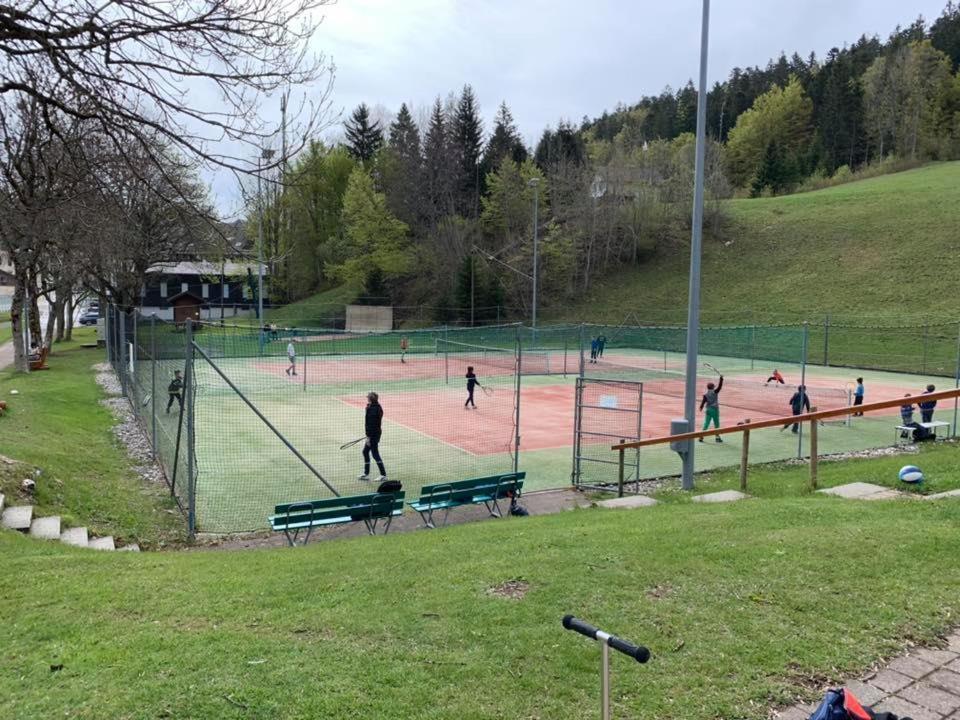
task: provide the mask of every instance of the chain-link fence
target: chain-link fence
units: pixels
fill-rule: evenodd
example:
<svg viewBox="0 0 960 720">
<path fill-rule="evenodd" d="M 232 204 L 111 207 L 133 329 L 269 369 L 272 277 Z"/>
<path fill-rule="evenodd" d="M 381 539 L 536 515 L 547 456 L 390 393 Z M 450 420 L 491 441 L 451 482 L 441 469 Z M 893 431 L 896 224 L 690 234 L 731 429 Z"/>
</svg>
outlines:
<svg viewBox="0 0 960 720">
<path fill-rule="evenodd" d="M 366 492 L 381 474 L 401 481 L 410 496 L 423 485 L 519 469 L 527 472 L 527 489 L 616 483 L 616 459 L 608 446 L 617 442 L 668 434 L 670 420 L 683 416 L 686 333 L 684 327 L 589 325 L 447 327 L 361 334 L 336 329 L 264 328 L 203 322 L 175 323 L 109 307 L 106 314 L 107 353 L 190 527 L 195 532 L 238 532 L 262 528 L 273 504 Z M 701 329 L 697 397 L 724 374 L 718 421 L 724 425 L 792 414 L 799 385 L 805 385 L 799 401 L 823 409 L 851 405 L 857 394 L 855 379 L 865 376 L 867 400 L 922 393 L 929 384 L 959 384 L 957 326 L 933 325 L 911 328 L 866 328 L 800 325 L 706 327 Z M 819 439 L 822 452 L 848 452 L 892 445 L 898 417 L 894 414 L 852 419 L 824 428 Z M 807 438 L 784 429 L 755 433 L 750 450 L 755 461 L 781 460 L 805 455 Z M 627 483 L 677 473 L 679 459 L 666 446 L 629 457 Z M 367 394 L 377 392 L 383 413 L 380 469 L 372 447 L 365 467 Z M 718 444 L 698 455 L 697 468 L 709 469 L 738 463 L 737 449 Z M 956 433 L 956 409 L 936 409 L 942 435 Z"/>
</svg>

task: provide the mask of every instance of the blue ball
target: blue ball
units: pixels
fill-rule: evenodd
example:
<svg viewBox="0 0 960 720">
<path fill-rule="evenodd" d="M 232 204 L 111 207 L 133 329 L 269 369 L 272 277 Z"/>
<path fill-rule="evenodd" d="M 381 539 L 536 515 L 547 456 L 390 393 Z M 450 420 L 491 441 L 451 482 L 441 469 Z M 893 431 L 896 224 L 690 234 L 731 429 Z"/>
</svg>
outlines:
<svg viewBox="0 0 960 720">
<path fill-rule="evenodd" d="M 911 465 L 906 465 L 900 469 L 898 476 L 900 481 L 907 483 L 914 484 L 922 482 L 924 478 L 922 471 L 918 467 Z"/>
</svg>

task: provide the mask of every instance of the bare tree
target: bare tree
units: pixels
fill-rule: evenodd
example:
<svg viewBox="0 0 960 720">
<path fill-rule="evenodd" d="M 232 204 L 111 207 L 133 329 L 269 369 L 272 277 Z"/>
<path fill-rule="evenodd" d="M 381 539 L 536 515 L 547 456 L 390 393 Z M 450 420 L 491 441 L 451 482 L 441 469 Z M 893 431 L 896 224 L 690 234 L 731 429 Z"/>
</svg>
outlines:
<svg viewBox="0 0 960 720">
<path fill-rule="evenodd" d="M 289 86 L 307 87 L 320 79 L 327 84 L 312 101 L 306 93 L 290 119 L 297 122 L 289 128 L 294 136 L 306 137 L 325 116 L 333 69 L 321 55 L 310 55 L 309 42 L 320 19 L 318 11 L 330 0 L 75 0 L 69 3 L 38 0 L 26 4 L 0 5 L 0 116 L 11 112 L 16 103 L 28 97 L 37 103 L 51 132 L 63 124 L 58 115 L 83 121 L 104 137 L 126 147 L 130 135 L 140 141 L 142 150 L 151 149 L 157 136 L 186 156 L 248 174 L 254 169 L 243 158 L 259 154 L 259 148 L 270 134 L 257 120 L 262 99 Z"/>
</svg>

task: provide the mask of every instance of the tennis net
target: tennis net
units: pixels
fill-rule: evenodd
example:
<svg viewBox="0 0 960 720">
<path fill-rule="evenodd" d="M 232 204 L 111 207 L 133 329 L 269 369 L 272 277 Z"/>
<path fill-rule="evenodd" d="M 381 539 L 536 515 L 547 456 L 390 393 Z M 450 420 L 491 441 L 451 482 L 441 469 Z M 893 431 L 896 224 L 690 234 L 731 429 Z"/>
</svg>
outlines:
<svg viewBox="0 0 960 720">
<path fill-rule="evenodd" d="M 501 374 L 505 372 L 514 373 L 517 366 L 517 351 L 513 348 L 502 348 L 472 344 L 442 339 L 436 339 L 436 353 L 444 356 L 448 372 L 452 369 L 457 370 L 466 365 L 473 365 L 478 372 L 482 370 L 486 374 Z M 523 350 L 521 358 L 521 375 L 537 375 L 550 373 L 550 356 L 548 352 Z"/>
<path fill-rule="evenodd" d="M 777 416 L 788 414 L 790 409 L 790 401 L 797 389 L 796 385 L 789 385 L 737 377 L 725 377 L 720 397 L 720 404 L 760 412 L 768 415 Z M 605 361 L 601 359 L 588 370 L 589 375 L 612 376 L 643 381 L 643 393 L 680 398 L 685 396 L 685 377 L 683 373 L 652 369 L 641 364 L 635 366 L 622 363 Z M 822 410 L 845 407 L 851 404 L 850 390 L 844 388 L 812 386 L 807 385 L 806 389 L 811 405 Z M 697 385 L 699 393 L 705 391 L 708 382 L 718 382 L 715 374 L 697 374 Z"/>
</svg>

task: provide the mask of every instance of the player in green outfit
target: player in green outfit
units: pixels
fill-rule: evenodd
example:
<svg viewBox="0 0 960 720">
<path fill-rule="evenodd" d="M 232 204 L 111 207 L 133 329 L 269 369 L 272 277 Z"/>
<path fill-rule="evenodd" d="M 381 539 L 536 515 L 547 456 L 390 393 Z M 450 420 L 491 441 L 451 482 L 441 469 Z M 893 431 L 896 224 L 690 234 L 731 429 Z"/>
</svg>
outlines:
<svg viewBox="0 0 960 720">
<path fill-rule="evenodd" d="M 718 396 L 723 386 L 723 376 L 721 375 L 716 385 L 712 382 L 708 382 L 706 391 L 702 397 L 700 408 L 701 411 L 705 411 L 704 423 L 702 428 L 704 431 L 708 429 L 712 421 L 718 430 L 720 426 L 719 421 L 719 400 Z M 715 439 L 717 443 L 723 443 L 722 438 L 718 435 Z M 698 442 L 703 442 L 702 436 Z"/>
</svg>

